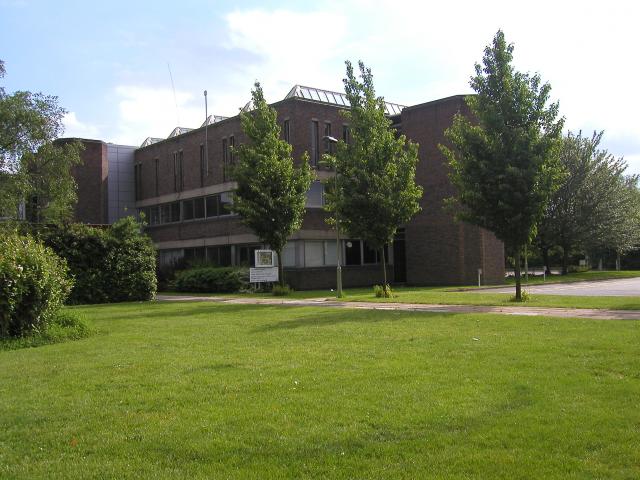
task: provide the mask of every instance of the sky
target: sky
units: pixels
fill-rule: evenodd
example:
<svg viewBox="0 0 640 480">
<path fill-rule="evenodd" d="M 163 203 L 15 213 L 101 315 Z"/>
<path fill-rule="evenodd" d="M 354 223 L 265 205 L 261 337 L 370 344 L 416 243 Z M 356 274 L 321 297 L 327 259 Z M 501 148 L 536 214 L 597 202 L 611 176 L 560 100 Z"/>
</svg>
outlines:
<svg viewBox="0 0 640 480">
<path fill-rule="evenodd" d="M 59 96 L 59 103 L 67 110 L 64 135 L 138 146 L 149 136 L 166 138 L 175 126 L 198 127 L 205 121 L 203 90 L 208 90 L 209 114 L 232 116 L 248 101 L 254 81 L 261 81 L 268 102 L 280 101 L 296 83 L 341 92 L 346 60 L 363 61 L 372 69 L 377 93 L 390 102 L 412 105 L 453 95 L 472 93 L 468 80 L 498 28 L 514 46 L 514 65 L 520 71 L 537 73 L 552 86 L 551 99 L 559 101 L 566 129 L 588 135 L 595 131 L 605 130 L 601 146 L 629 163 L 628 173 L 640 173 L 640 98 L 636 93 L 640 71 L 637 25 L 640 14 L 640 2 L 611 0 L 607 2 L 542 0 L 527 2 L 489 0 L 477 1 L 325 0 L 321 2 L 245 1 L 228 2 L 196 0 L 166 1 L 62 1 L 0 0 L 0 59 L 4 60 L 7 74 L 0 82 L 7 91 L 28 90 Z"/>
</svg>

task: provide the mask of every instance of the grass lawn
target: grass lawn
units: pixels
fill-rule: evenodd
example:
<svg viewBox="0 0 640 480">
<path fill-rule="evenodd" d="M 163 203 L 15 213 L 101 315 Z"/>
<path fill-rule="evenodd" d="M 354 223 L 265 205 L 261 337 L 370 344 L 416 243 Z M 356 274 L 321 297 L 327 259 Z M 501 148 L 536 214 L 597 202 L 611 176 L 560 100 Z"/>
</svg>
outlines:
<svg viewBox="0 0 640 480">
<path fill-rule="evenodd" d="M 488 315 L 451 315 L 175 302 L 76 307 L 99 333 L 83 340 L 0 353 L 0 478 L 346 478 L 460 478 L 633 479 L 640 477 L 640 322 L 605 321 Z"/>
</svg>

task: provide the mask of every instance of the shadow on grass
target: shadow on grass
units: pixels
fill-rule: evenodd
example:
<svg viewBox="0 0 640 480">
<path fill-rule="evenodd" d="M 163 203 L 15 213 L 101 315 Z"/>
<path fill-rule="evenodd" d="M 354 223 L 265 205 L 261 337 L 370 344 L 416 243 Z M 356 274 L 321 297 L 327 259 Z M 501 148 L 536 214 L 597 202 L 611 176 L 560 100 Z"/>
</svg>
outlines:
<svg viewBox="0 0 640 480">
<path fill-rule="evenodd" d="M 348 323 L 373 323 L 395 321 L 401 320 L 418 315 L 427 317 L 435 315 L 453 317 L 460 315 L 455 313 L 429 312 L 415 312 L 379 310 L 362 310 L 326 308 L 326 312 L 320 313 L 313 312 L 308 314 L 288 315 L 288 319 L 265 325 L 255 328 L 252 332 L 259 333 L 281 330 L 288 330 L 300 328 L 317 327 L 325 327 Z"/>
</svg>

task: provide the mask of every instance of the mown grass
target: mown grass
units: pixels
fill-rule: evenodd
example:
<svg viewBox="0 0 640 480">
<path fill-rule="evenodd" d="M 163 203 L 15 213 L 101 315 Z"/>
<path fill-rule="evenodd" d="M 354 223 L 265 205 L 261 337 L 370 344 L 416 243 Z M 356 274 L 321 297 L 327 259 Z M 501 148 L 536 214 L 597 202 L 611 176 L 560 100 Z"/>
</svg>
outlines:
<svg viewBox="0 0 640 480">
<path fill-rule="evenodd" d="M 489 315 L 456 315 L 174 302 L 95 306 L 72 309 L 89 317 L 100 334 L 83 340 L 0 353 L 0 478 L 435 478 L 548 478 L 638 478 L 640 474 L 640 411 L 637 407 L 640 393 L 640 323 Z"/>
<path fill-rule="evenodd" d="M 596 281 L 631 278 L 640 277 L 640 271 L 635 270 L 619 271 L 600 271 L 595 270 L 583 272 L 571 273 L 565 275 L 558 275 L 556 274 L 547 276 L 539 275 L 530 275 L 526 281 L 524 274 L 522 276 L 522 284 L 537 285 L 551 283 L 570 283 L 586 281 Z M 508 277 L 504 283 L 515 286 L 515 277 Z"/>
</svg>

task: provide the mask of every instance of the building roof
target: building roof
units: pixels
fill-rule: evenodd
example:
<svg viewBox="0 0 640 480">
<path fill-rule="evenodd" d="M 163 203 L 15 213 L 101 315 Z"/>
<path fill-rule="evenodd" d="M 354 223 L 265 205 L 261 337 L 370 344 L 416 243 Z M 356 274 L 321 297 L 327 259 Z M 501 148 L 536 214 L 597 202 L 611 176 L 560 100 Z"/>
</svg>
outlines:
<svg viewBox="0 0 640 480">
<path fill-rule="evenodd" d="M 143 148 L 149 146 L 153 144 L 161 141 L 165 139 L 161 138 L 155 137 L 147 137 L 141 145 L 140 148 Z"/>
<path fill-rule="evenodd" d="M 350 106 L 347 96 L 343 93 L 325 90 L 299 85 L 295 85 L 284 98 L 299 98 L 348 107 Z M 396 115 L 400 113 L 405 106 L 389 102 L 385 102 L 386 115 Z"/>
<path fill-rule="evenodd" d="M 202 127 L 216 123 L 229 118 L 230 117 L 215 115 L 209 115 L 206 120 L 201 126 Z"/>
</svg>

